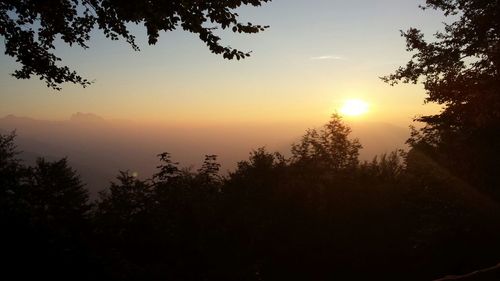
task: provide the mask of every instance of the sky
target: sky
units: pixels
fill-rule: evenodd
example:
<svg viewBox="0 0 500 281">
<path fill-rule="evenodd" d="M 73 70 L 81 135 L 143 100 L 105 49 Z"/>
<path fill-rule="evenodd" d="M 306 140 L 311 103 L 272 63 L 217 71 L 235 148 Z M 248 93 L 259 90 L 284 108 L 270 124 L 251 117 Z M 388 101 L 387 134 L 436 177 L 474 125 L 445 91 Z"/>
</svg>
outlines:
<svg viewBox="0 0 500 281">
<path fill-rule="evenodd" d="M 379 78 L 392 72 L 411 57 L 399 32 L 415 26 L 430 35 L 442 28 L 443 15 L 435 11 L 418 9 L 421 0 L 275 0 L 260 7 L 245 7 L 238 11 L 242 21 L 271 26 L 266 32 L 253 35 L 223 33 L 223 43 L 245 51 L 252 51 L 252 57 L 241 61 L 229 61 L 211 53 L 205 45 L 193 35 L 182 31 L 163 33 L 156 45 L 148 47 L 143 27 L 132 27 L 142 51 L 136 52 L 123 41 L 109 41 L 98 31 L 94 32 L 87 51 L 77 47 L 70 48 L 60 43 L 56 44 L 56 54 L 62 57 L 64 63 L 95 83 L 84 89 L 76 85 L 64 84 L 62 92 L 47 88 L 44 82 L 37 79 L 17 80 L 9 75 L 18 67 L 13 58 L 0 55 L 0 116 L 11 114 L 42 119 L 59 120 L 68 119 L 74 112 L 91 112 L 108 119 L 122 119 L 153 124 L 157 123 L 187 126 L 208 126 L 248 124 L 316 124 L 326 122 L 332 113 L 339 110 L 344 100 L 358 98 L 369 104 L 369 112 L 358 119 L 408 126 L 414 116 L 436 112 L 440 107 L 433 105 L 423 105 L 425 94 L 421 85 L 404 85 L 392 87 L 383 83 Z"/>
</svg>

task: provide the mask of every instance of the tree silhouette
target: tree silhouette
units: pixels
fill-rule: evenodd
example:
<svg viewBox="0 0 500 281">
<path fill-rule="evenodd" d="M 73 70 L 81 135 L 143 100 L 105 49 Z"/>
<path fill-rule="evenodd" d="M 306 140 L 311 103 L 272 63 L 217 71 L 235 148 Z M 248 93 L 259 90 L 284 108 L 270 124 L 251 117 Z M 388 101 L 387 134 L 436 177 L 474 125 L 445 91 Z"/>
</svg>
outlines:
<svg viewBox="0 0 500 281">
<path fill-rule="evenodd" d="M 217 161 L 217 155 L 206 155 L 203 163 L 201 168 L 197 171 L 198 176 L 200 177 L 202 181 L 204 181 L 209 184 L 211 183 L 215 183 L 220 182 L 221 179 L 219 175 L 220 166 L 221 166 Z"/>
<path fill-rule="evenodd" d="M 89 251 L 84 238 L 88 233 L 89 204 L 87 192 L 75 171 L 68 166 L 66 158 L 52 162 L 48 162 L 40 158 L 33 167 L 26 167 L 17 157 L 17 152 L 14 142 L 15 134 L 5 135 L 0 135 L 0 218 L 2 231 L 0 237 L 3 242 L 2 251 L 4 262 L 2 277 L 9 279 L 32 278 L 35 274 L 40 278 L 60 279 L 71 274 L 78 280 L 85 280 L 91 276 L 93 271 L 85 271 L 90 266 Z"/>
<path fill-rule="evenodd" d="M 98 207 L 98 215 L 102 221 L 102 226 L 108 228 L 112 228 L 116 233 L 120 235 L 124 233 L 123 227 L 131 224 L 137 216 L 140 216 L 147 212 L 152 199 L 152 189 L 151 185 L 134 177 L 127 172 L 122 171 L 118 177 L 117 176 L 118 183 L 112 182 L 108 190 L 101 192 Z"/>
<path fill-rule="evenodd" d="M 385 81 L 393 85 L 399 82 L 410 83 L 417 83 L 421 80 L 427 93 L 426 101 L 441 104 L 444 108 L 439 114 L 421 117 L 416 120 L 426 123 L 426 127 L 419 132 L 415 132 L 409 143 L 416 149 L 424 149 L 437 164 L 450 169 L 452 173 L 485 190 L 498 190 L 499 181 L 496 174 L 500 169 L 497 159 L 500 155 L 500 94 L 500 27 L 498 19 L 500 15 L 500 1 L 450 0 L 427 0 L 424 9 L 431 8 L 443 11 L 446 16 L 454 16 L 457 20 L 445 26 L 445 31 L 436 33 L 434 41 L 428 42 L 420 30 L 412 28 L 402 34 L 406 40 L 408 51 L 413 52 L 412 60 L 391 75 L 381 78 Z"/>
<path fill-rule="evenodd" d="M 160 0 L 146 1 L 88 0 L 13 1 L 9 0 L 0 2 L 0 33 L 5 39 L 5 54 L 13 57 L 22 65 L 21 69 L 14 71 L 13 76 L 19 79 L 27 79 L 35 74 L 45 81 L 48 87 L 60 89 L 60 83 L 67 82 L 79 84 L 85 87 L 92 83 L 65 66 L 59 66 L 57 62 L 62 60 L 53 53 L 55 40 L 60 39 L 70 46 L 77 45 L 83 48 L 88 48 L 87 42 L 93 29 L 97 26 L 109 39 L 116 40 L 122 38 L 131 45 L 134 50 L 139 50 L 134 37 L 129 30 L 129 24 L 142 24 L 146 27 L 149 45 L 157 43 L 160 32 L 180 29 L 197 35 L 208 47 L 212 53 L 220 54 L 226 59 L 243 59 L 251 54 L 221 44 L 219 36 L 215 34 L 215 29 L 219 28 L 241 33 L 258 33 L 267 27 L 238 21 L 239 16 L 234 10 L 244 5 L 258 6 L 271 0 L 241 0 L 221 1 L 217 0 L 197 1 L 164 1 Z"/>
<path fill-rule="evenodd" d="M 309 129 L 299 143 L 292 145 L 292 161 L 299 163 L 303 163 L 332 170 L 340 170 L 351 167 L 352 168 L 358 164 L 359 151 L 362 147 L 357 139 L 350 140 L 349 136 L 351 129 L 343 123 L 341 116 L 337 114 L 333 114 L 329 122 L 319 129 Z"/>
<path fill-rule="evenodd" d="M 17 210 L 19 206 L 16 206 L 20 201 L 19 197 L 22 197 L 23 189 L 21 185 L 21 180 L 25 174 L 26 170 L 21 164 L 21 161 L 16 157 L 19 153 L 16 149 L 14 141 L 15 137 L 15 133 L 10 133 L 12 134 L 4 135 L 0 134 L 0 205 L 3 206 L 2 210 L 2 216 L 8 216 L 10 212 Z"/>
<path fill-rule="evenodd" d="M 38 158 L 35 167 L 33 167 L 27 182 L 29 186 L 29 199 L 33 214 L 44 223 L 55 224 L 67 226 L 81 224 L 80 220 L 85 219 L 90 209 L 88 202 L 88 193 L 76 172 L 68 164 L 66 158 L 53 162 L 48 162 L 42 158 Z"/>
<path fill-rule="evenodd" d="M 28 170 L 22 165 L 21 161 L 17 158 L 19 153 L 14 142 L 15 136 L 15 132 L 7 135 L 0 134 L 0 219 L 3 231 L 0 235 L 3 241 L 11 241 L 17 237 L 20 230 L 26 231 L 29 227 L 29 221 L 30 211 L 27 202 L 26 187 L 23 183 L 23 179 L 26 177 Z M 5 250 L 9 253 L 9 248 Z"/>
<path fill-rule="evenodd" d="M 500 230 L 499 205 L 439 164 L 432 156 L 433 146 L 422 141 L 406 154 L 396 152 L 378 157 L 370 162 L 358 163 L 359 142 L 348 139 L 349 129 L 338 116 L 333 116 L 327 126 L 307 133 L 304 143 L 294 145 L 291 158 L 259 148 L 227 175 L 221 177 L 215 155 L 207 155 L 198 170 L 182 168 L 166 152 L 159 155 L 160 164 L 152 179 L 141 180 L 127 172 L 121 172 L 88 212 L 90 204 L 78 176 L 65 159 L 52 162 L 40 159 L 31 167 L 24 165 L 17 157 L 13 134 L 0 136 L 0 218 L 4 279 L 11 280 L 34 278 L 93 280 L 369 280 L 432 280 L 451 273 L 462 274 L 497 263 L 500 246 L 497 235 Z"/>
</svg>

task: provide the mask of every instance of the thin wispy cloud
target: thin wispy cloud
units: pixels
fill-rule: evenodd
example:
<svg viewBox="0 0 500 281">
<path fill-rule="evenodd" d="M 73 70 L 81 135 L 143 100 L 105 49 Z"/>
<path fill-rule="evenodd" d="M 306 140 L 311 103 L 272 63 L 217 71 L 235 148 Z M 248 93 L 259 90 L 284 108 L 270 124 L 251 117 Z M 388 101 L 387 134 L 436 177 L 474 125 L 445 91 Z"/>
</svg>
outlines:
<svg viewBox="0 0 500 281">
<path fill-rule="evenodd" d="M 323 56 L 317 56 L 309 58 L 312 60 L 347 60 L 347 59 L 341 56 L 329 55 L 325 55 Z"/>
</svg>

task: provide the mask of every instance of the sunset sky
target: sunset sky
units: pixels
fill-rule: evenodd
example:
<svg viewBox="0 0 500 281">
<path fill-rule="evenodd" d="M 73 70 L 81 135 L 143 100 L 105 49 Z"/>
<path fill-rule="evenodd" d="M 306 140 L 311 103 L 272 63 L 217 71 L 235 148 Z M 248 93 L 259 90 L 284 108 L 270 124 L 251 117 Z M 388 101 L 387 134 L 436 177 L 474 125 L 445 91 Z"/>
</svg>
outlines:
<svg viewBox="0 0 500 281">
<path fill-rule="evenodd" d="M 228 61 L 209 52 L 208 48 L 192 34 L 179 31 L 162 34 L 156 46 L 147 46 L 142 27 L 133 27 L 142 51 L 134 52 L 124 41 L 108 41 L 99 31 L 95 32 L 88 50 L 57 45 L 57 54 L 63 58 L 63 62 L 90 80 L 95 80 L 94 84 L 85 89 L 75 85 L 65 84 L 60 92 L 47 88 L 44 83 L 36 78 L 29 80 L 17 80 L 10 76 L 17 66 L 13 59 L 4 55 L 0 56 L 0 116 L 12 114 L 43 119 L 66 119 L 75 112 L 91 112 L 110 119 L 124 119 L 142 122 L 205 125 L 252 123 L 289 123 L 314 124 L 324 121 L 348 99 L 360 99 L 369 104 L 369 113 L 356 118 L 407 126 L 415 115 L 436 111 L 437 106 L 423 105 L 424 93 L 420 85 L 389 87 L 377 77 L 387 75 L 410 58 L 399 30 L 414 27 L 422 28 L 429 36 L 442 27 L 443 15 L 434 11 L 422 11 L 417 6 L 424 1 L 406 0 L 359 0 L 347 1 L 325 0 L 276 0 L 261 7 L 240 9 L 241 21 L 272 26 L 267 31 L 256 35 L 222 34 L 224 44 L 246 51 L 252 51 L 252 57 L 242 61 Z"/>
</svg>

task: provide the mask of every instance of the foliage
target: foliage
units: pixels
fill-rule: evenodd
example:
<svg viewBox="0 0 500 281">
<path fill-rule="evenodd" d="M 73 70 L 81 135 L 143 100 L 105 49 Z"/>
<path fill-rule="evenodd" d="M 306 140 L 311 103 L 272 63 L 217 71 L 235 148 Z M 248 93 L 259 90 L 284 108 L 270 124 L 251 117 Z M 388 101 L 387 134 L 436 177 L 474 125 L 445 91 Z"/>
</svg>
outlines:
<svg viewBox="0 0 500 281">
<path fill-rule="evenodd" d="M 20 153 L 16 151 L 16 147 L 14 143 L 15 136 L 16 136 L 14 132 L 8 135 L 0 135 L 0 167 L 4 168 L 6 166 L 10 164 L 14 164 L 19 162 L 19 160 L 15 159 L 15 156 Z"/>
<path fill-rule="evenodd" d="M 251 54 L 220 44 L 221 38 L 214 32 L 218 28 L 240 33 L 257 33 L 263 31 L 266 26 L 240 22 L 235 9 L 245 5 L 258 6 L 271 0 L 189 1 L 164 1 L 160 0 L 148 1 L 84 0 L 61 0 L 39 1 L 34 0 L 22 1 L 8 0 L 0 2 L 0 35 L 5 38 L 5 54 L 15 58 L 21 65 L 21 69 L 14 72 L 13 76 L 19 79 L 28 79 L 35 74 L 45 81 L 48 87 L 60 89 L 60 83 L 67 82 L 79 84 L 85 87 L 92 83 L 65 66 L 60 66 L 56 63 L 62 60 L 54 54 L 55 44 L 59 39 L 70 46 L 76 45 L 87 49 L 92 31 L 96 26 L 111 40 L 124 39 L 135 50 L 139 50 L 134 36 L 129 29 L 131 24 L 142 24 L 146 27 L 149 45 L 157 43 L 160 32 L 180 29 L 197 35 L 202 42 L 206 44 L 212 53 L 220 54 L 227 59 L 243 59 Z"/>
<path fill-rule="evenodd" d="M 5 276 L 26 277 L 36 276 L 62 280 L 70 276 L 80 280 L 351 280 L 379 279 L 384 280 L 432 280 L 450 273 L 458 274 L 465 273 L 497 263 L 500 244 L 497 237 L 500 230 L 499 205 L 439 164 L 427 151 L 431 146 L 422 141 L 407 153 L 395 152 L 377 157 L 372 161 L 360 163 L 358 157 L 360 143 L 349 139 L 350 129 L 335 115 L 321 130 L 307 131 L 301 142 L 292 146 L 291 158 L 260 148 L 251 152 L 247 160 L 239 162 L 236 169 L 227 175 L 220 174 L 216 155 L 207 155 L 198 170 L 180 168 L 169 153 L 158 154 L 160 164 L 151 179 L 140 179 L 125 171 L 102 193 L 92 206 L 76 173 L 69 167 L 66 159 L 50 162 L 41 159 L 32 167 L 23 165 L 15 156 L 14 135 L 0 135 L 1 206 L 2 241 L 10 241 L 3 251 L 9 258 Z M 34 271 L 17 271 L 21 265 Z"/>
<path fill-rule="evenodd" d="M 75 171 L 69 167 L 66 158 L 53 162 L 48 162 L 40 158 L 33 167 L 28 167 L 16 158 L 17 153 L 14 142 L 14 134 L 0 136 L 0 219 L 2 231 L 0 238 L 3 242 L 2 253 L 7 258 L 4 264 L 3 276 L 8 279 L 18 279 L 31 278 L 34 271 L 39 276 L 49 276 L 54 279 L 60 279 L 69 274 L 79 274 L 78 279 L 84 279 L 95 273 L 84 270 L 92 264 L 89 258 L 89 252 L 83 237 L 88 231 L 88 219 L 90 207 L 88 194 Z M 59 271 L 50 270 L 54 264 L 58 265 Z M 31 269 L 23 271 L 23 266 Z"/>
<path fill-rule="evenodd" d="M 439 165 L 471 184 L 485 191 L 498 193 L 498 177 L 493 175 L 500 169 L 496 160 L 500 155 L 499 144 L 500 138 L 500 54 L 500 27 L 498 23 L 500 16 L 500 1 L 454 0 L 428 0 L 423 8 L 430 8 L 443 11 L 446 16 L 453 16 L 454 22 L 446 24 L 443 32 L 436 32 L 434 41 L 428 42 L 420 30 L 412 28 L 402 34 L 406 38 L 407 50 L 413 53 L 412 59 L 404 67 L 400 67 L 394 74 L 384 77 L 383 80 L 394 85 L 399 82 L 410 83 L 422 82 L 427 93 L 426 102 L 433 102 L 443 105 L 443 110 L 438 114 L 417 118 L 427 125 L 419 132 L 415 132 L 410 140 L 412 147 L 428 154 Z"/>
<path fill-rule="evenodd" d="M 88 199 L 88 192 L 84 187 L 79 177 L 73 169 L 69 167 L 66 159 L 62 159 L 54 162 L 48 162 L 42 158 L 37 160 L 36 164 L 29 173 L 29 177 L 26 180 L 26 184 L 29 185 L 29 197 L 30 203 L 33 214 L 46 223 L 54 223 L 68 226 L 74 223 L 79 224 L 78 220 L 85 219 L 86 215 L 89 210 Z"/>
<path fill-rule="evenodd" d="M 499 85 L 500 65 L 500 28 L 497 21 L 500 16 L 498 1 L 442 0 L 434 1 L 428 0 L 425 8 L 432 8 L 442 10 L 447 15 L 452 15 L 459 18 L 455 22 L 445 25 L 445 31 L 435 33 L 435 41 L 429 43 L 424 39 L 424 35 L 420 30 L 412 28 L 403 34 L 407 44 L 407 50 L 414 53 L 411 61 L 404 67 L 399 68 L 395 73 L 383 78 L 387 82 L 394 84 L 400 81 L 417 83 L 419 78 L 423 78 L 423 83 L 428 95 L 425 101 L 438 103 L 446 106 L 440 115 L 424 117 L 420 119 L 434 126 L 445 125 L 452 129 L 456 128 L 476 126 L 487 126 L 499 120 L 500 114 L 498 110 L 500 99 L 497 93 Z"/>
<path fill-rule="evenodd" d="M 351 132 L 350 128 L 342 122 L 340 115 L 334 113 L 329 122 L 320 129 L 309 129 L 303 137 L 300 142 L 292 146 L 292 161 L 297 163 L 302 162 L 308 165 L 312 165 L 333 170 L 340 170 L 351 167 L 355 167 L 358 163 L 359 151 L 362 147 L 357 139 L 351 140 L 348 137 Z"/>
<path fill-rule="evenodd" d="M 21 178 L 23 177 L 24 171 L 19 159 L 17 159 L 18 152 L 14 143 L 15 133 L 13 133 L 6 135 L 0 135 L 0 199 L 1 205 L 5 207 L 2 209 L 2 213 L 12 209 L 16 206 L 9 206 L 9 204 L 18 200 L 14 199 L 22 192 L 20 184 Z"/>
<path fill-rule="evenodd" d="M 371 179 L 379 179 L 383 181 L 397 181 L 401 176 L 404 172 L 404 168 L 405 169 L 401 154 L 405 154 L 400 151 L 395 151 L 388 154 L 384 154 L 375 157 L 370 163 L 366 162 L 360 165 L 361 174 L 366 175 Z"/>
<path fill-rule="evenodd" d="M 135 178 L 127 172 L 120 172 L 120 175 L 117 177 L 118 183 L 112 182 L 108 190 L 103 191 L 100 195 L 101 199 L 98 206 L 98 216 L 106 221 L 102 223 L 104 227 L 109 227 L 120 233 L 124 232 L 120 229 L 125 225 L 127 225 L 146 212 L 152 199 L 152 193 L 151 186 L 146 183 Z"/>
<path fill-rule="evenodd" d="M 497 198 L 489 196 L 483 189 L 498 187 L 499 125 L 498 114 L 498 1 L 446 0 L 428 0 L 425 8 L 437 8 L 459 19 L 437 34 L 436 42 L 428 43 L 417 29 L 411 29 L 405 34 L 409 50 L 415 52 L 413 60 L 386 78 L 387 82 L 417 82 L 422 78 L 428 94 L 427 101 L 444 104 L 441 114 L 419 118 L 428 125 L 422 130 L 413 130 L 410 140 L 411 150 L 406 153 L 396 152 L 380 156 L 369 162 L 359 163 L 360 142 L 349 138 L 350 130 L 337 114 L 322 128 L 308 130 L 299 142 L 291 146 L 291 158 L 260 148 L 251 152 L 248 160 L 239 162 L 235 170 L 223 177 L 215 155 L 207 155 L 201 167 L 195 171 L 179 167 L 168 152 L 159 155 L 160 164 L 151 179 L 139 179 L 123 171 L 100 197 L 91 212 L 89 198 L 76 172 L 70 168 L 66 159 L 52 162 L 40 159 L 31 167 L 19 161 L 13 134 L 0 136 L 0 213 L 2 253 L 7 257 L 2 275 L 9 279 L 43 278 L 48 279 L 115 280 L 431 280 L 450 274 L 463 274 L 498 263 L 500 220 L 500 207 Z M 112 22 L 118 15 L 141 19 L 144 15 L 114 8 L 109 2 L 102 1 L 110 18 L 98 23 L 111 37 L 120 36 L 130 39 L 128 32 Z M 0 7 L 32 4 L 45 9 L 46 16 L 52 13 L 42 2 L 3 2 Z M 258 4 L 258 1 L 228 1 L 229 5 Z M 165 4 L 149 0 L 148 5 Z M 182 0 L 181 6 L 195 3 Z M 155 40 L 154 24 L 151 31 Z"/>
<path fill-rule="evenodd" d="M 202 182 L 209 184 L 215 184 L 220 183 L 221 179 L 219 172 L 221 166 L 217 161 L 217 155 L 206 155 L 203 163 L 201 167 L 197 172 L 197 178 Z"/>
</svg>

